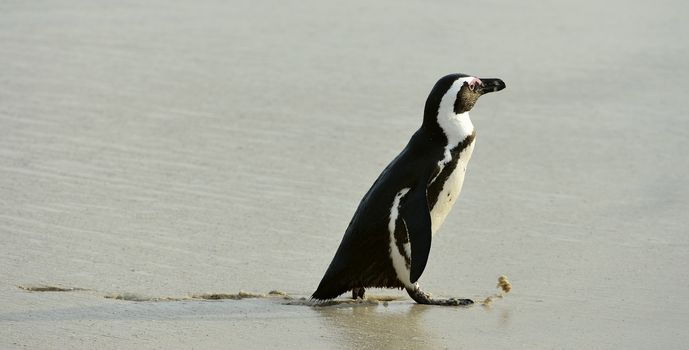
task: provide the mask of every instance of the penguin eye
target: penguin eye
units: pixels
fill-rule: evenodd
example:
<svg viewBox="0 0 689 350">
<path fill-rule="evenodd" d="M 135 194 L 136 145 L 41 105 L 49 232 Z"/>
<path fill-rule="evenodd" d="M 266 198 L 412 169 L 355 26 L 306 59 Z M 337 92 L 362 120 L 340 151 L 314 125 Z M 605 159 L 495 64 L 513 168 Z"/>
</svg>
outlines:
<svg viewBox="0 0 689 350">
<path fill-rule="evenodd" d="M 472 80 L 466 83 L 471 91 L 473 91 L 475 90 L 477 86 L 482 85 L 482 81 L 480 79 L 476 78 L 472 78 Z"/>
</svg>

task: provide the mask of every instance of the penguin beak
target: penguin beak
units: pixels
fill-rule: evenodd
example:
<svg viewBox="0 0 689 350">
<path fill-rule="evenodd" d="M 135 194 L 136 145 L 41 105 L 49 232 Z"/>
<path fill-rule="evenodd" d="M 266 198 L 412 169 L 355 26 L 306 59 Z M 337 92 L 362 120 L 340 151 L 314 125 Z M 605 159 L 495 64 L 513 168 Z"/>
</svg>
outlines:
<svg viewBox="0 0 689 350">
<path fill-rule="evenodd" d="M 480 78 L 481 85 L 476 88 L 476 91 L 482 95 L 487 93 L 499 91 L 505 89 L 506 85 L 501 79 L 493 78 Z"/>
</svg>

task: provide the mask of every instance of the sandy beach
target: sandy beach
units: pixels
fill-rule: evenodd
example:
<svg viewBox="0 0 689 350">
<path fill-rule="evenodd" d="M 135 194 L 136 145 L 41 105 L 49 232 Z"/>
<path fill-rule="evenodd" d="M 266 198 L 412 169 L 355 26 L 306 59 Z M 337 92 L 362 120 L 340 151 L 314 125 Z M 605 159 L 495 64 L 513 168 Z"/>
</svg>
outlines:
<svg viewBox="0 0 689 350">
<path fill-rule="evenodd" d="M 79 0 L 34 2 L 4 1 L 0 11 L 0 349 L 250 348 L 405 349 L 682 349 L 689 341 L 685 323 L 689 317 L 689 145 L 689 49 L 685 2 L 564 1 L 560 2 L 363 2 L 164 1 L 103 3 Z M 482 98 L 471 113 L 478 137 L 460 199 L 436 237 L 421 284 L 436 296 L 473 298 L 478 301 L 497 294 L 497 277 L 507 275 L 514 289 L 486 305 L 457 308 L 416 305 L 403 291 L 373 289 L 365 302 L 314 307 L 306 301 L 321 279 L 363 194 L 421 124 L 424 100 L 438 77 L 457 72 L 504 79 L 508 89 Z M 242 290 L 255 297 L 232 299 Z"/>
</svg>

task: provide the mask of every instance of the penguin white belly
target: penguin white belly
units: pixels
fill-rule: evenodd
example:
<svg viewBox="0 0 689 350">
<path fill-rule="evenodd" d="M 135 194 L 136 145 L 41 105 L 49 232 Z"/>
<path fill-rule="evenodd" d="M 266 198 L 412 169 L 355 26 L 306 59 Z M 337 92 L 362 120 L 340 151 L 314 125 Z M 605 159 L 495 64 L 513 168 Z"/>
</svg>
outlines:
<svg viewBox="0 0 689 350">
<path fill-rule="evenodd" d="M 471 157 L 475 142 L 471 142 L 459 155 L 459 159 L 455 168 L 445 182 L 439 195 L 437 202 L 431 211 L 431 228 L 432 236 L 440 228 L 453 206 L 459 196 L 464 180 L 467 165 Z"/>
</svg>

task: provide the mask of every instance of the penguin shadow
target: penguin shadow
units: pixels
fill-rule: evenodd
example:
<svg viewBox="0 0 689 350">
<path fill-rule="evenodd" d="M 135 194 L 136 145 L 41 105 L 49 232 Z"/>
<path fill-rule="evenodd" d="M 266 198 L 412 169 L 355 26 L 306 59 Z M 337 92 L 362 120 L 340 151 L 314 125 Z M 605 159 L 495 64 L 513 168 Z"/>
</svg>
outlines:
<svg viewBox="0 0 689 350">
<path fill-rule="evenodd" d="M 365 300 L 358 303 L 340 303 L 329 306 L 322 306 L 313 308 L 319 315 L 326 329 L 332 332 L 332 339 L 344 348 L 351 348 L 366 349 L 370 348 L 381 349 L 434 349 L 441 348 L 441 344 L 437 343 L 437 334 L 424 323 L 424 314 L 428 312 L 430 308 L 424 305 L 419 305 L 407 300 L 394 301 L 382 303 L 370 302 Z"/>
</svg>

